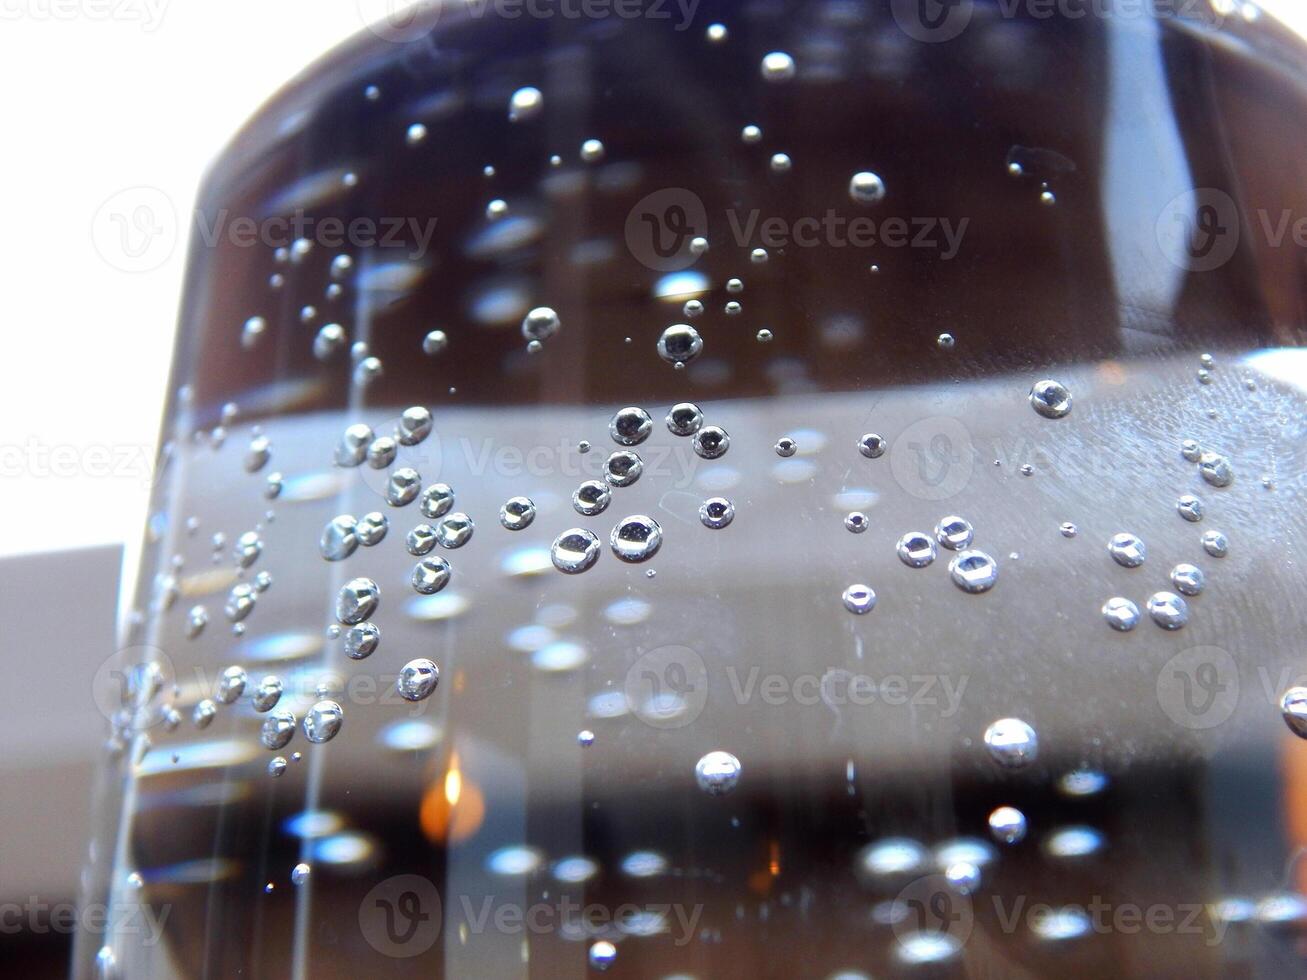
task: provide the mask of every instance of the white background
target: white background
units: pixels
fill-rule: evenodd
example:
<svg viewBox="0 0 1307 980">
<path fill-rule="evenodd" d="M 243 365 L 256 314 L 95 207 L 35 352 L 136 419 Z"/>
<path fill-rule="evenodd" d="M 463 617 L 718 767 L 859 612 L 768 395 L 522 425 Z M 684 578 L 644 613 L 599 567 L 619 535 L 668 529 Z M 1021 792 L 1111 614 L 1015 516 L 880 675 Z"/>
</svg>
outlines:
<svg viewBox="0 0 1307 980">
<path fill-rule="evenodd" d="M 4 505 L 0 555 L 126 541 L 131 548 L 140 538 L 183 272 L 183 248 L 168 253 L 172 238 L 140 260 L 153 270 L 127 273 L 109 263 L 96 243 L 115 232 L 102 207 L 127 188 L 160 188 L 159 214 L 171 206 L 184 221 L 204 170 L 220 148 L 267 96 L 325 51 L 407 0 L 0 0 L 0 179 L 4 204 L 0 257 L 5 371 L 0 379 L 0 481 Z M 1307 1 L 1265 0 L 1264 7 L 1307 34 Z M 707 23 L 712 9 L 707 2 L 698 15 Z"/>
</svg>

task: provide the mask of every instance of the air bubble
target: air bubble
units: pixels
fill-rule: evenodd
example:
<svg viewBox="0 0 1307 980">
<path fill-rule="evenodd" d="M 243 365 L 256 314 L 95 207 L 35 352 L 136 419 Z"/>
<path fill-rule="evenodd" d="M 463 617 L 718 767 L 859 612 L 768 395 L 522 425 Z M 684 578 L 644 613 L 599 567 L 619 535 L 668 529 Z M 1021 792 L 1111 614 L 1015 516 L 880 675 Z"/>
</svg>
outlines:
<svg viewBox="0 0 1307 980">
<path fill-rule="evenodd" d="M 451 578 L 451 569 L 448 561 L 442 557 L 437 556 L 420 561 L 415 565 L 410 578 L 413 589 L 421 595 L 433 595 L 445 588 Z"/>
<path fill-rule="evenodd" d="M 774 83 L 788 81 L 794 78 L 796 73 L 796 66 L 794 60 L 788 53 L 780 51 L 775 51 L 765 54 L 760 65 L 762 78 L 766 81 Z"/>
<path fill-rule="evenodd" d="M 1021 768 L 1035 761 L 1038 754 L 1038 740 L 1035 730 L 1023 720 L 1015 718 L 1005 718 L 992 723 L 984 733 L 984 742 L 992 759 L 1005 768 Z"/>
<path fill-rule="evenodd" d="M 688 324 L 674 324 L 664 330 L 657 343 L 657 350 L 660 357 L 666 361 L 676 364 L 685 364 L 699 356 L 703 349 L 703 341 L 697 330 Z"/>
<path fill-rule="evenodd" d="M 396 688 L 401 697 L 410 702 L 418 702 L 424 700 L 434 692 L 439 682 L 439 670 L 436 664 L 429 659 L 419 658 L 407 663 L 401 671 L 396 681 Z"/>
<path fill-rule="evenodd" d="M 881 457 L 887 449 L 887 440 L 881 435 L 874 433 L 867 433 L 860 438 L 858 444 L 859 452 L 866 458 L 873 459 Z"/>
<path fill-rule="evenodd" d="M 579 486 L 572 496 L 572 503 L 575 510 L 584 516 L 595 516 L 604 512 L 611 502 L 611 491 L 606 483 L 599 481 L 586 481 Z"/>
<path fill-rule="evenodd" d="M 375 652 L 380 642 L 380 630 L 376 625 L 370 622 L 364 622 L 345 631 L 343 644 L 344 652 L 350 659 L 357 660 L 365 659 Z"/>
<path fill-rule="evenodd" d="M 667 428 L 673 435 L 685 437 L 693 435 L 700 430 L 704 422 L 704 415 L 697 405 L 690 403 L 678 403 L 670 409 L 665 419 Z"/>
<path fill-rule="evenodd" d="M 722 497 L 713 497 L 705 501 L 699 508 L 700 519 L 704 526 L 713 529 L 721 529 L 731 525 L 735 515 L 735 508 L 731 501 Z"/>
<path fill-rule="evenodd" d="M 455 494 L 452 488 L 443 483 L 437 483 L 427 488 L 421 495 L 419 501 L 419 508 L 424 517 L 431 519 L 438 519 L 446 515 L 451 509 L 455 502 Z"/>
<path fill-rule="evenodd" d="M 577 574 L 585 571 L 592 567 L 598 559 L 601 547 L 598 537 L 588 529 L 572 528 L 559 535 L 551 545 L 551 561 L 559 571 L 569 574 Z"/>
<path fill-rule="evenodd" d="M 1101 614 L 1108 625 L 1117 631 L 1126 632 L 1133 630 L 1140 620 L 1140 610 L 1134 602 L 1124 597 L 1112 597 L 1102 605 Z"/>
<path fill-rule="evenodd" d="M 998 566 L 994 559 L 986 553 L 977 550 L 961 551 L 950 562 L 949 571 L 952 581 L 963 591 L 974 594 L 986 592 L 995 585 L 998 575 Z"/>
<path fill-rule="evenodd" d="M 311 743 L 320 744 L 330 741 L 339 731 L 343 722 L 343 711 L 339 703 L 333 700 L 325 699 L 315 703 L 305 715 L 302 724 L 303 733 Z"/>
<path fill-rule="evenodd" d="M 1123 532 L 1113 536 L 1108 543 L 1109 555 L 1120 565 L 1127 568 L 1135 568 L 1140 566 L 1144 563 L 1146 556 L 1146 549 L 1144 543 L 1138 536 L 1131 533 Z"/>
<path fill-rule="evenodd" d="M 341 589 L 336 600 L 336 615 L 339 622 L 346 625 L 356 625 L 370 619 L 379 605 L 379 589 L 375 582 L 368 578 L 361 577 L 350 580 Z"/>
<path fill-rule="evenodd" d="M 935 527 L 935 536 L 938 543 L 945 548 L 956 551 L 967 548 L 973 542 L 974 532 L 972 525 L 965 519 L 955 514 L 942 518 Z"/>
<path fill-rule="evenodd" d="M 626 487 L 632 485 L 639 479 L 643 469 L 643 463 L 638 454 L 630 450 L 621 450 L 611 454 L 605 463 L 604 470 L 605 480 L 614 487 Z"/>
<path fill-rule="evenodd" d="M 697 455 L 705 459 L 718 459 L 726 453 L 730 444 L 730 436 L 719 426 L 711 425 L 700 428 L 693 437 L 693 448 Z"/>
<path fill-rule="evenodd" d="M 863 171 L 854 174 L 850 180 L 848 191 L 851 199 L 857 204 L 871 204 L 879 202 L 885 197 L 886 191 L 883 181 L 877 174 L 869 171 Z"/>
<path fill-rule="evenodd" d="M 1019 843 L 1027 834 L 1027 820 L 1023 813 L 1014 807 L 1006 806 L 1001 806 L 991 812 L 988 819 L 988 823 L 991 834 L 996 841 L 1009 845 Z"/>
<path fill-rule="evenodd" d="M 897 543 L 896 552 L 901 561 L 910 567 L 921 568 L 928 566 L 936 559 L 936 548 L 934 540 L 927 534 L 915 531 L 904 534 Z"/>
<path fill-rule="evenodd" d="M 529 498 L 522 496 L 515 496 L 506 501 L 500 510 L 500 522 L 503 527 L 512 531 L 522 530 L 528 528 L 536 518 L 536 506 Z"/>
<path fill-rule="evenodd" d="M 701 757 L 695 767 L 695 776 L 698 787 L 710 795 L 717 796 L 723 795 L 734 789 L 738 783 L 741 773 L 741 764 L 737 757 L 728 752 L 717 750 L 708 753 Z"/>
<path fill-rule="evenodd" d="M 637 407 L 627 407 L 618 411 L 610 421 L 609 432 L 612 439 L 618 444 L 624 446 L 635 446 L 645 441 L 652 431 L 653 425 L 649 412 Z"/>
<path fill-rule="evenodd" d="M 633 515 L 618 523 L 610 534 L 610 545 L 615 555 L 624 562 L 635 563 L 647 561 L 659 551 L 662 541 L 662 531 L 660 525 L 653 518 L 643 515 Z"/>
<path fill-rule="evenodd" d="M 1029 399 L 1036 412 L 1045 418 L 1060 419 L 1070 413 L 1072 406 L 1072 397 L 1068 389 L 1062 384 L 1053 380 L 1042 380 L 1033 385 L 1029 395 Z"/>
<path fill-rule="evenodd" d="M 1201 544 L 1207 554 L 1213 557 L 1224 558 L 1228 553 L 1228 540 L 1222 532 L 1214 530 L 1209 530 L 1202 535 Z"/>
<path fill-rule="evenodd" d="M 1166 630 L 1178 630 L 1187 624 L 1189 615 L 1187 604 L 1184 599 L 1174 593 L 1162 591 L 1156 593 L 1149 598 L 1147 606 L 1149 614 L 1156 624 Z"/>
<path fill-rule="evenodd" d="M 864 584 L 852 584 L 845 589 L 842 596 L 843 604 L 848 611 L 856 615 L 865 615 L 874 609 L 877 599 L 875 591 L 870 587 Z"/>
<path fill-rule="evenodd" d="M 1201 569 L 1189 563 L 1179 563 L 1171 570 L 1170 577 L 1171 582 L 1178 592 L 1190 597 L 1199 595 L 1203 590 L 1205 583 L 1205 576 Z"/>
</svg>

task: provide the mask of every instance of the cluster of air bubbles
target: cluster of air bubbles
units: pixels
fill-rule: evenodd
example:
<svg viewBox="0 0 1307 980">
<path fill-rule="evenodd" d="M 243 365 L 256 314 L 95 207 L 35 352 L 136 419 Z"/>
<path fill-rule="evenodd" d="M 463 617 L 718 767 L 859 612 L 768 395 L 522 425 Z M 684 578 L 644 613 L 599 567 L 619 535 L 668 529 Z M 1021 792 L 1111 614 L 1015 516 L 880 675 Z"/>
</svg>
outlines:
<svg viewBox="0 0 1307 980">
<path fill-rule="evenodd" d="M 735 515 L 735 508 L 731 501 L 722 497 L 713 497 L 704 501 L 699 510 L 700 519 L 704 526 L 713 529 L 722 529 L 731 524 Z"/>
<path fill-rule="evenodd" d="M 657 351 L 661 358 L 677 366 L 683 366 L 700 355 L 703 349 L 703 341 L 697 330 L 689 324 L 673 324 L 664 330 L 657 343 Z"/>
<path fill-rule="evenodd" d="M 695 777 L 699 787 L 710 795 L 719 796 L 732 791 L 738 783 L 741 773 L 741 764 L 737 757 L 728 752 L 717 750 L 708 753 L 701 757 L 695 767 Z"/>
<path fill-rule="evenodd" d="M 866 433 L 859 439 L 858 446 L 859 452 L 866 458 L 873 459 L 881 457 L 885 452 L 888 446 L 887 440 L 882 436 L 876 433 Z"/>
<path fill-rule="evenodd" d="M 845 589 L 842 598 L 843 604 L 848 611 L 856 615 L 864 615 L 872 611 L 875 606 L 877 599 L 876 593 L 871 587 L 864 584 L 852 584 Z"/>
<path fill-rule="evenodd" d="M 991 724 L 986 730 L 983 737 L 984 743 L 994 761 L 1007 768 L 1021 768 L 1035 761 L 1038 753 L 1038 740 L 1035 730 L 1026 722 L 1017 718 L 1003 718 Z"/>
<path fill-rule="evenodd" d="M 1032 386 L 1029 396 L 1030 403 L 1038 414 L 1046 418 L 1059 419 L 1070 413 L 1072 406 L 1072 397 L 1070 392 L 1062 383 L 1052 380 L 1040 380 Z"/>
</svg>

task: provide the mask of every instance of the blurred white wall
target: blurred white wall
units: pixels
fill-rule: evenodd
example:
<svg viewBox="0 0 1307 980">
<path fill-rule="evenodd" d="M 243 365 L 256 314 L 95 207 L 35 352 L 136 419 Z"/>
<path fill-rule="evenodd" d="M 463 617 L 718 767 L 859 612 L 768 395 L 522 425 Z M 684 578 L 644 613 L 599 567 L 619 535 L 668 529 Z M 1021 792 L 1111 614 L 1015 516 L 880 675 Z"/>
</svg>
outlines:
<svg viewBox="0 0 1307 980">
<path fill-rule="evenodd" d="M 0 126 L 4 232 L 0 237 L 6 367 L 0 386 L 0 475 L 8 509 L 0 555 L 127 541 L 130 553 L 139 541 L 183 271 L 183 235 L 159 234 L 140 255 L 125 254 L 115 243 L 122 203 L 150 202 L 161 228 L 189 211 L 203 170 L 229 136 L 281 84 L 333 45 L 412 0 L 0 0 Z M 1307 1 L 1264 0 L 1263 6 L 1307 34 Z"/>
</svg>

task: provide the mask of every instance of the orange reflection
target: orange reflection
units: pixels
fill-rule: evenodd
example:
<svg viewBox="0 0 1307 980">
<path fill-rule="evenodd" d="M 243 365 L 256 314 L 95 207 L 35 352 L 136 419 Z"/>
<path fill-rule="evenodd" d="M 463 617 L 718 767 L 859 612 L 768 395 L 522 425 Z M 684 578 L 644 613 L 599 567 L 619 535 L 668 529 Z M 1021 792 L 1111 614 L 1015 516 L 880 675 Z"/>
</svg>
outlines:
<svg viewBox="0 0 1307 980">
<path fill-rule="evenodd" d="M 434 843 L 441 844 L 462 842 L 472 837 L 479 829 L 484 819 L 485 807 L 483 795 L 478 787 L 461 772 L 458 753 L 451 754 L 449 766 L 443 778 L 435 780 L 425 789 L 419 813 L 420 825 L 426 837 Z"/>
</svg>

